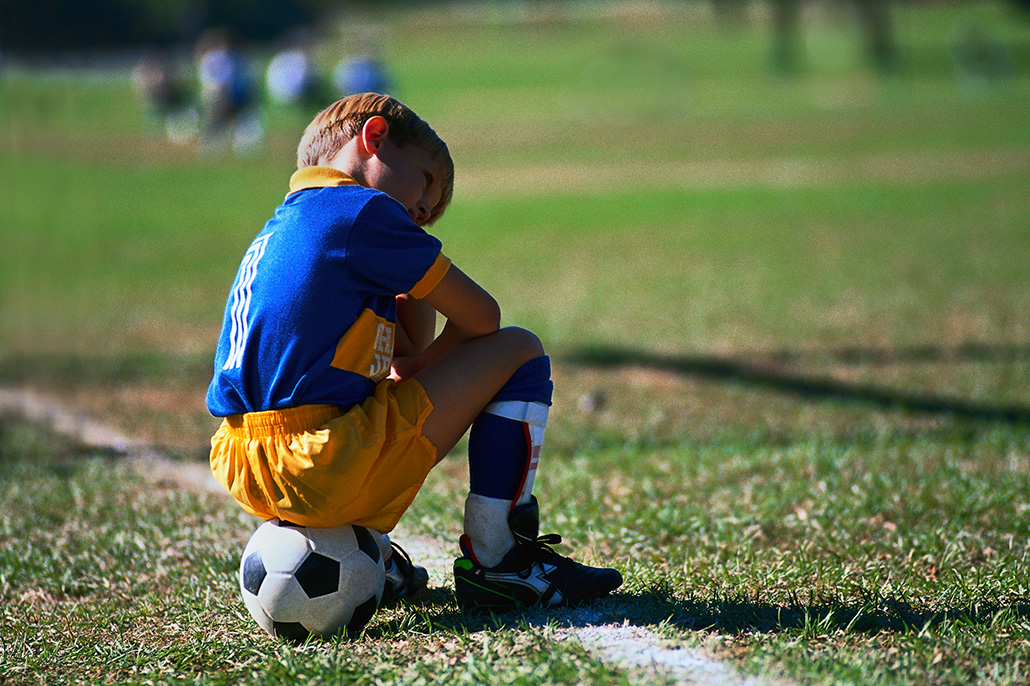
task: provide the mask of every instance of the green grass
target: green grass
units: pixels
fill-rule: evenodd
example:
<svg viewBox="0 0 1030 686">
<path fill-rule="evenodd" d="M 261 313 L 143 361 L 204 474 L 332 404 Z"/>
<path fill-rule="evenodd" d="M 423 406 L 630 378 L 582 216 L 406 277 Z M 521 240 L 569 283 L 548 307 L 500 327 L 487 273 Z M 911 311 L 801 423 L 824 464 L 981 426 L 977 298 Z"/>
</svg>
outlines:
<svg viewBox="0 0 1030 686">
<path fill-rule="evenodd" d="M 986 3 L 897 8 L 901 71 L 879 78 L 860 63 L 858 41 L 845 25 L 817 17 L 806 27 L 810 64 L 797 79 L 778 78 L 768 68 L 769 37 L 763 32 L 716 33 L 699 6 L 660 5 L 658 19 L 569 4 L 532 22 L 493 6 L 493 22 L 423 9 L 389 19 L 381 29 L 400 94 L 448 140 L 458 165 L 456 201 L 436 230 L 450 256 L 499 298 L 507 321 L 538 331 L 554 358 L 556 397 L 538 488 L 547 531 L 558 530 L 579 559 L 612 562 L 626 574 L 624 589 L 595 607 L 604 620 L 651 628 L 674 645 L 705 646 L 749 673 L 782 673 L 799 684 L 1020 684 L 1029 680 L 1030 359 L 1026 262 L 1030 238 L 1030 22 L 1014 20 L 1007 5 Z M 213 423 L 202 400 L 229 281 L 243 250 L 283 194 L 306 113 L 268 112 L 266 148 L 251 157 L 202 157 L 167 143 L 134 105 L 127 80 L 8 70 L 0 79 L 0 383 L 44 389 L 184 460 L 203 460 Z M 68 444 L 4 418 L 0 436 L 0 682 L 294 683 L 298 681 L 401 682 L 619 683 L 635 677 L 556 637 L 566 619 L 532 611 L 485 620 L 460 613 L 448 588 L 437 589 L 426 606 L 381 612 L 361 639 L 293 647 L 266 638 L 242 609 L 233 574 L 253 523 L 224 499 L 145 480 L 116 458 Z M 408 527 L 454 546 L 467 474 L 460 454 L 432 474 L 409 516 Z M 1013 74 L 992 84 L 958 74 L 951 47 L 967 25 L 987 28 L 1009 49 Z"/>
<path fill-rule="evenodd" d="M 0 425 L 0 491 L 4 493 L 5 512 L 0 521 L 0 586 L 4 600 L 0 615 L 0 678 L 6 683 L 117 683 L 294 684 L 308 678 L 346 683 L 484 683 L 493 672 L 506 675 L 497 683 L 620 683 L 620 676 L 572 644 L 556 650 L 550 639 L 554 629 L 546 625 L 520 630 L 458 613 L 450 593 L 439 592 L 433 604 L 410 613 L 384 610 L 362 640 L 295 647 L 259 634 L 240 604 L 235 577 L 239 552 L 255 523 L 221 498 L 184 492 L 173 484 L 147 483 L 134 471 L 104 456 L 84 454 L 14 422 Z M 410 662 L 413 648 L 427 658 Z"/>
</svg>

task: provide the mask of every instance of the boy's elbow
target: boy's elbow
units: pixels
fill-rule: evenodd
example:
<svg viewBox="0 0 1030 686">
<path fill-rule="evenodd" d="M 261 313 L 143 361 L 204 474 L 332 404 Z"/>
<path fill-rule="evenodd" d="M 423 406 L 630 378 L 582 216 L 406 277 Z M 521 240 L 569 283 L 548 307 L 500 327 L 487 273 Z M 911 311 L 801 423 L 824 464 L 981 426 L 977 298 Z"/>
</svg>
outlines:
<svg viewBox="0 0 1030 686">
<path fill-rule="evenodd" d="M 484 309 L 475 325 L 475 333 L 479 335 L 488 335 L 500 330 L 501 315 L 500 308 L 496 301 L 491 300 L 490 305 Z"/>
</svg>

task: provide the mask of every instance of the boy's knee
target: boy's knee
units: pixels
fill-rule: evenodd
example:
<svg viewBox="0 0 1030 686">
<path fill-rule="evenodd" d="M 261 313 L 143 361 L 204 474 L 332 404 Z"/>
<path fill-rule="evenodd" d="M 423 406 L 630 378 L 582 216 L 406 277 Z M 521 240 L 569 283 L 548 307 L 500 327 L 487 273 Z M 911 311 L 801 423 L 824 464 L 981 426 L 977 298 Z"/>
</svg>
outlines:
<svg viewBox="0 0 1030 686">
<path fill-rule="evenodd" d="M 537 355 L 522 364 L 513 373 L 491 402 L 510 401 L 533 402 L 551 405 L 553 386 L 551 375 L 550 358 L 545 355 Z"/>
<path fill-rule="evenodd" d="M 535 334 L 528 330 L 518 327 L 506 327 L 499 330 L 498 334 L 503 335 L 507 343 L 519 352 L 522 359 L 529 360 L 544 355 L 544 349 L 540 340 Z"/>
</svg>

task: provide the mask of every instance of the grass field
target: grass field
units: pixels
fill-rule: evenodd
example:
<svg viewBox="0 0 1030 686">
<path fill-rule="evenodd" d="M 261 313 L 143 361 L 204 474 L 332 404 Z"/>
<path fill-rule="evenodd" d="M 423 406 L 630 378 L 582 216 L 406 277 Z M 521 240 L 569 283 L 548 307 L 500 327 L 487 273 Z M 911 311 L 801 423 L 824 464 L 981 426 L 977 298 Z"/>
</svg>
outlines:
<svg viewBox="0 0 1030 686">
<path fill-rule="evenodd" d="M 1030 24 L 1005 6 L 987 2 L 898 7 L 895 17 L 901 69 L 880 77 L 862 65 L 857 37 L 846 22 L 820 14 L 806 24 L 807 69 L 795 79 L 771 73 L 765 31 L 717 32 L 700 4 L 555 4 L 534 20 L 511 10 L 414 10 L 379 22 L 400 95 L 449 141 L 458 169 L 455 203 L 436 230 L 450 256 L 498 297 L 507 321 L 538 331 L 554 359 L 556 396 L 538 488 L 546 530 L 559 531 L 579 559 L 618 565 L 628 581 L 618 594 L 595 605 L 597 621 L 650 628 L 672 645 L 705 647 L 746 673 L 778 675 L 800 684 L 1018 684 L 1030 682 L 1030 270 Z M 186 463 L 202 462 L 214 423 L 202 405 L 224 300 L 239 257 L 285 191 L 297 137 L 311 113 L 269 111 L 264 150 L 248 157 L 203 157 L 168 143 L 134 103 L 126 75 L 10 68 L 0 78 L 0 384 L 46 392 Z M 254 523 L 223 498 L 145 479 L 118 459 L 7 417 L 0 423 L 0 683 L 623 683 L 642 678 L 555 636 L 564 621 L 535 611 L 485 619 L 459 613 L 449 586 L 437 588 L 426 605 L 380 612 L 361 639 L 293 647 L 268 639 L 244 612 L 233 574 Z M 454 548 L 467 472 L 460 453 L 431 476 L 404 526 Z M 1008 50 L 1008 75 L 984 80 L 959 70 L 953 48 L 972 26 L 986 31 Z"/>
</svg>

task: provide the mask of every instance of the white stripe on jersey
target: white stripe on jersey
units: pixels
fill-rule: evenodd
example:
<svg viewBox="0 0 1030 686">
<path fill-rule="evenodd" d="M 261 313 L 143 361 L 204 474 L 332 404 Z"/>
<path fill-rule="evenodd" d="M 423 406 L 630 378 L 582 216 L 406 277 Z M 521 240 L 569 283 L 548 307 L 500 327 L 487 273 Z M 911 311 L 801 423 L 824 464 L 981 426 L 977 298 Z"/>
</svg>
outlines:
<svg viewBox="0 0 1030 686">
<path fill-rule="evenodd" d="M 263 257 L 268 241 L 274 232 L 256 239 L 247 250 L 241 265 L 237 282 L 233 291 L 233 303 L 231 309 L 230 352 L 221 370 L 237 369 L 241 367 L 244 346 L 249 329 L 248 315 L 252 292 L 252 285 L 256 276 L 258 264 Z"/>
</svg>

